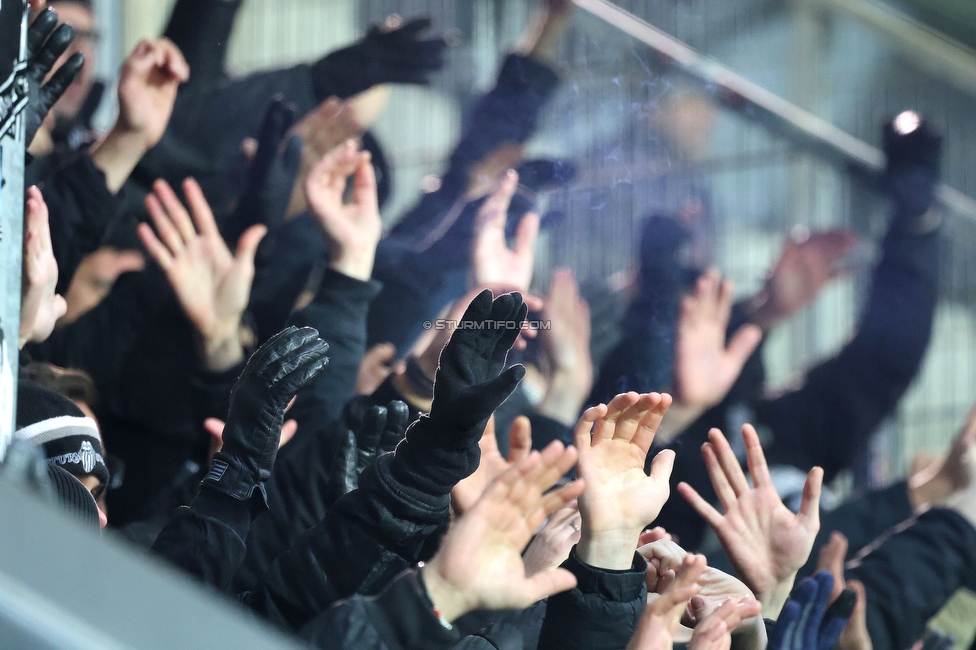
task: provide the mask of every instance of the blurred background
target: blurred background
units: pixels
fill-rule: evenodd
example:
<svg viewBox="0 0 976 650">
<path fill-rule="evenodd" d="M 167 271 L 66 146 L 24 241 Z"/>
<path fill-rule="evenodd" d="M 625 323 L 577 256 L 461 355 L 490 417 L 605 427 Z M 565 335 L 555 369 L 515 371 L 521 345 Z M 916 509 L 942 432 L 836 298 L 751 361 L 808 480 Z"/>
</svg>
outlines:
<svg viewBox="0 0 976 650">
<path fill-rule="evenodd" d="M 555 266 L 570 266 L 581 280 L 600 280 L 631 265 L 641 219 L 656 210 L 694 210 L 722 272 L 734 279 L 740 296 L 757 289 L 791 231 L 846 226 L 875 239 L 885 230 L 887 206 L 864 179 L 843 163 L 833 162 L 716 103 L 662 63 L 647 46 L 585 11 L 579 11 L 560 55 L 564 83 L 528 153 L 575 160 L 580 172 L 571 188 L 545 196 L 543 205 L 563 220 L 545 235 L 539 250 L 537 278 L 545 280 Z M 915 109 L 945 134 L 943 173 L 947 184 L 966 195 L 976 194 L 976 2 L 961 0 L 620 0 L 615 4 L 777 95 L 871 145 L 879 146 L 882 123 L 904 109 Z M 236 74 L 310 60 L 357 38 L 367 27 L 393 14 L 434 16 L 436 30 L 450 33 L 456 43 L 447 66 L 430 88 L 395 86 L 390 105 L 375 129 L 395 165 L 395 189 L 383 219 L 392 224 L 416 197 L 426 177 L 439 174 L 473 98 L 490 87 L 501 60 L 527 24 L 534 0 L 247 0 L 230 43 L 230 70 Z M 965 200 L 949 211 L 943 234 L 942 294 L 932 343 L 923 371 L 894 419 L 886 425 L 848 483 L 883 484 L 905 472 L 915 453 L 944 450 L 976 395 L 976 332 L 972 311 L 976 298 L 976 214 Z M 816 303 L 774 334 L 765 352 L 773 386 L 788 386 L 813 361 L 835 350 L 851 333 L 867 286 L 870 255 L 866 249 L 854 273 L 822 294 Z M 140 38 L 161 34 L 172 3 L 159 0 L 95 0 L 101 26 L 99 63 L 108 79 Z"/>
</svg>

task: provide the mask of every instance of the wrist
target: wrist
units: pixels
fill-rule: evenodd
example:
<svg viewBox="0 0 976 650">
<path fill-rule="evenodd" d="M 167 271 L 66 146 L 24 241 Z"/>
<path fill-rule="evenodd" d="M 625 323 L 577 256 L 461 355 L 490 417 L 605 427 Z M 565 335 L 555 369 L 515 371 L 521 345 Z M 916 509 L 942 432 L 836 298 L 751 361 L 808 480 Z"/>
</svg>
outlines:
<svg viewBox="0 0 976 650">
<path fill-rule="evenodd" d="M 790 595 L 798 572 L 794 571 L 791 575 L 779 582 L 769 589 L 756 593 L 756 597 L 762 606 L 761 617 L 767 619 L 776 621 L 780 613 Z"/>
<path fill-rule="evenodd" d="M 537 412 L 571 428 L 575 426 L 584 403 L 591 390 L 591 382 L 584 376 L 585 382 L 578 378 L 583 373 L 575 373 L 559 370 L 552 377 L 547 392 L 537 407 Z"/>
<path fill-rule="evenodd" d="M 240 337 L 239 326 L 224 334 L 205 336 L 201 337 L 201 355 L 204 367 L 210 372 L 223 372 L 241 363 L 244 358 L 244 352 Z"/>
<path fill-rule="evenodd" d="M 112 194 L 117 193 L 144 155 L 152 147 L 145 133 L 117 123 L 104 137 L 92 147 L 89 154 L 93 164 L 105 175 L 106 186 Z"/>
<path fill-rule="evenodd" d="M 468 612 L 472 611 L 476 608 L 468 603 L 465 592 L 454 587 L 442 574 L 436 567 L 436 558 L 429 563 L 419 566 L 419 574 L 429 599 L 434 607 L 436 615 L 442 620 L 450 624 Z"/>
<path fill-rule="evenodd" d="M 632 567 L 639 531 L 610 531 L 595 533 L 587 530 L 584 517 L 584 525 L 580 540 L 577 544 L 576 549 L 577 555 L 581 561 L 590 566 L 598 568 L 617 571 L 626 570 Z"/>
<path fill-rule="evenodd" d="M 329 268 L 352 278 L 362 281 L 367 281 L 371 279 L 375 256 L 375 247 L 367 252 L 336 251 L 330 258 Z"/>
</svg>

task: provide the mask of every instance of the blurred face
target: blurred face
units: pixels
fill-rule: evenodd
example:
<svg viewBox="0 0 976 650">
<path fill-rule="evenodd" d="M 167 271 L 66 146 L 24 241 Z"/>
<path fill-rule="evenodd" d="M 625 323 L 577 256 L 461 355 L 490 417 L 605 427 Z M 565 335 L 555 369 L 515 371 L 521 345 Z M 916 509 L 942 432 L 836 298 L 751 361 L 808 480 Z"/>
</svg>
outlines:
<svg viewBox="0 0 976 650">
<path fill-rule="evenodd" d="M 71 25 L 76 32 L 72 43 L 53 68 L 52 73 L 76 52 L 82 52 L 85 57 L 85 65 L 52 110 L 58 117 L 71 118 L 76 115 L 94 80 L 95 46 L 98 36 L 95 26 L 95 17 L 90 9 L 79 3 L 68 0 L 50 3 L 50 5 L 57 13 L 61 22 Z"/>
<path fill-rule="evenodd" d="M 107 521 L 105 498 L 105 486 L 97 476 L 90 475 L 77 478 L 89 491 L 95 500 L 98 507 L 100 524 L 102 528 L 106 527 Z M 97 418 L 87 403 L 77 400 L 73 400 L 75 404 L 87 417 L 91 418 L 97 422 Z"/>
</svg>

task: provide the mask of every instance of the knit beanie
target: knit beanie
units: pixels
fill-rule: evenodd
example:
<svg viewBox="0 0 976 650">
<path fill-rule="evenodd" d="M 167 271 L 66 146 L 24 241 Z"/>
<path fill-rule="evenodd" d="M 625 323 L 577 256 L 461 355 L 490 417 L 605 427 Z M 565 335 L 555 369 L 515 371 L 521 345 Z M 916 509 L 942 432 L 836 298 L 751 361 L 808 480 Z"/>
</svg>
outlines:
<svg viewBox="0 0 976 650">
<path fill-rule="evenodd" d="M 100 529 L 100 521 L 98 509 L 95 501 L 88 489 L 72 474 L 50 461 L 47 464 L 47 473 L 63 510 L 96 529 Z"/>
<path fill-rule="evenodd" d="M 61 467 L 76 477 L 95 476 L 106 486 L 109 481 L 109 471 L 102 454 L 101 438 L 96 423 L 88 417 L 68 398 L 29 381 L 21 380 L 18 385 L 16 427 L 17 436 L 43 448 L 45 457 L 52 463 Z"/>
</svg>

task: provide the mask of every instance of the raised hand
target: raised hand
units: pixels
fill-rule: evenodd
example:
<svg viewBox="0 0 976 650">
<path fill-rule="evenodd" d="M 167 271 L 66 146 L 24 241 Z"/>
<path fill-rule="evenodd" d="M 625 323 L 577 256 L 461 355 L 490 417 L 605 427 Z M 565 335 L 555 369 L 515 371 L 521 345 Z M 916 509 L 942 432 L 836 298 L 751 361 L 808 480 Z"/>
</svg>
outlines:
<svg viewBox="0 0 976 650">
<path fill-rule="evenodd" d="M 683 406 L 705 410 L 719 403 L 726 396 L 763 336 L 758 326 L 749 324 L 741 326 L 726 344 L 726 333 L 732 309 L 733 289 L 730 282 L 721 280 L 717 272 L 713 269 L 704 273 L 697 283 L 694 292 L 683 300 L 677 331 L 674 377 L 676 402 Z"/>
<path fill-rule="evenodd" d="M 774 619 L 787 598 L 797 571 L 807 561 L 820 525 L 819 503 L 823 474 L 822 468 L 814 467 L 808 474 L 799 513 L 794 515 L 782 502 L 772 482 L 755 428 L 747 424 L 742 429 L 752 483 L 751 487 L 735 455 L 723 434 L 715 428 L 709 432 L 709 442 L 702 446 L 702 454 L 714 488 L 726 511 L 723 516 L 687 483 L 679 482 L 678 491 L 714 529 L 737 573 L 763 603 L 765 617 Z"/>
<path fill-rule="evenodd" d="M 509 451 L 507 459 L 500 454 L 497 442 L 494 416 L 489 419 L 479 444 L 481 457 L 478 469 L 470 476 L 459 482 L 452 491 L 452 503 L 455 510 L 461 514 L 470 510 L 491 483 L 513 465 L 528 456 L 532 448 L 531 425 L 527 417 L 519 416 L 512 423 L 509 434 Z"/>
<path fill-rule="evenodd" d="M 530 212 L 523 216 L 516 232 L 514 249 L 508 249 L 505 230 L 509 205 L 518 185 L 518 173 L 508 169 L 495 191 L 487 198 L 477 215 L 472 243 L 471 266 L 471 285 L 476 287 L 489 286 L 505 286 L 526 293 L 531 283 L 534 260 L 534 252 L 540 224 L 539 215 Z"/>
<path fill-rule="evenodd" d="M 777 323 L 809 304 L 827 284 L 844 272 L 837 264 L 859 241 L 855 233 L 843 230 L 832 230 L 812 233 L 802 238 L 790 238 L 771 272 L 763 288 L 751 301 L 751 321 L 768 331 Z"/>
<path fill-rule="evenodd" d="M 683 559 L 668 585 L 652 598 L 649 593 L 648 603 L 642 615 L 635 633 L 626 650 L 671 650 L 677 629 L 691 599 L 698 594 L 700 587 L 698 581 L 706 567 L 705 556 L 687 554 Z"/>
<path fill-rule="evenodd" d="M 575 422 L 584 403 L 592 388 L 593 378 L 593 366 L 590 350 L 590 316 L 588 304 L 579 296 L 579 288 L 570 269 L 559 269 L 554 273 L 541 315 L 542 321 L 548 321 L 548 329 L 541 329 L 538 334 L 543 354 L 540 362 L 549 382 L 548 390 L 536 409 L 539 413 L 569 426 Z"/>
<path fill-rule="evenodd" d="M 369 152 L 358 152 L 355 141 L 349 140 L 324 156 L 309 173 L 305 181 L 305 195 L 309 208 L 325 239 L 332 268 L 351 277 L 365 281 L 371 277 L 376 248 L 382 232 L 382 223 L 377 202 L 376 181 Z M 353 176 L 352 203 L 343 202 L 349 176 Z"/>
<path fill-rule="evenodd" d="M 34 185 L 28 189 L 25 219 L 22 270 L 22 288 L 19 339 L 19 349 L 23 348 L 28 342 L 41 343 L 50 336 L 57 321 L 66 311 L 66 300 L 56 293 L 58 277 L 58 267 L 54 256 L 51 239 L 48 209 L 41 193 Z"/>
<path fill-rule="evenodd" d="M 142 271 L 145 266 L 145 259 L 140 251 L 134 250 L 119 250 L 109 247 L 102 247 L 83 258 L 75 271 L 65 295 L 67 306 L 66 314 L 59 321 L 59 327 L 73 322 L 95 307 L 110 294 L 113 287 L 118 278 L 125 273 Z"/>
<path fill-rule="evenodd" d="M 448 622 L 474 609 L 522 609 L 553 594 L 573 588 L 576 583 L 575 577 L 563 568 L 551 568 L 528 576 L 521 553 L 532 536 L 546 518 L 580 495 L 584 483 L 577 481 L 548 494 L 544 494 L 576 463 L 577 452 L 555 441 L 542 452 L 533 452 L 496 479 L 470 511 L 459 519 L 446 535 L 437 553 L 420 571 L 431 600 Z"/>
<path fill-rule="evenodd" d="M 255 509 L 267 508 L 265 483 L 269 477 L 276 457 L 285 411 L 289 402 L 299 390 L 320 373 L 328 362 L 328 345 L 320 339 L 314 329 L 291 327 L 270 339 L 252 355 L 231 392 L 229 410 L 222 436 L 222 449 L 214 455 L 210 470 L 200 484 L 242 501 L 251 501 Z M 252 501 L 255 491 L 259 492 L 259 498 Z"/>
<path fill-rule="evenodd" d="M 738 600 L 729 599 L 710 614 L 704 615 L 702 602 L 692 599 L 692 607 L 700 621 L 696 626 L 688 647 L 694 650 L 728 650 L 731 646 L 731 633 L 745 620 L 758 615 L 761 606 L 751 597 Z"/>
<path fill-rule="evenodd" d="M 325 504 L 330 505 L 340 498 L 358 487 L 359 475 L 382 454 L 392 452 L 403 437 L 406 428 L 409 423 L 409 409 L 404 402 L 396 400 L 390 402 L 385 406 L 374 405 L 368 408 L 361 418 L 349 414 L 350 406 L 357 401 L 353 401 L 347 408 L 345 420 L 352 428 L 347 430 L 334 457 L 329 478 L 329 488 Z"/>
<path fill-rule="evenodd" d="M 671 402 L 671 396 L 655 393 L 640 395 L 632 392 L 618 395 L 607 405 L 601 405 L 585 410 L 574 431 L 574 439 L 580 455 L 578 475 L 587 482 L 587 492 L 580 501 L 582 520 L 582 537 L 577 549 L 580 559 L 591 566 L 622 571 L 632 566 L 636 545 L 642 530 L 656 518 L 670 494 L 669 480 L 674 461 L 674 452 L 670 450 L 661 451 L 652 461 L 650 477 L 644 471 L 645 462 L 657 429 Z"/>
<path fill-rule="evenodd" d="M 27 35 L 27 59 L 26 78 L 28 86 L 28 101 L 25 111 L 25 142 L 29 145 L 52 107 L 71 84 L 84 65 L 85 57 L 79 52 L 72 55 L 47 79 L 55 64 L 68 48 L 74 37 L 74 29 L 68 24 L 58 25 L 58 16 L 54 10 L 48 8 L 41 12 L 29 27 Z"/>
<path fill-rule="evenodd" d="M 581 519 L 577 502 L 571 502 L 548 518 L 544 527 L 536 534 L 523 554 L 527 575 L 531 576 L 539 572 L 559 566 L 569 558 L 572 548 L 578 543 L 581 533 Z"/>
<path fill-rule="evenodd" d="M 254 259 L 257 247 L 267 230 L 263 225 L 252 226 L 239 239 L 236 254 L 232 255 L 217 228 L 213 215 L 200 187 L 194 180 L 188 179 L 182 184 L 190 210 L 189 214 L 168 184 L 160 179 L 154 183 L 154 193 L 147 195 L 145 203 L 157 232 L 145 223 L 139 225 L 138 233 L 147 250 L 164 271 L 184 311 L 201 338 L 205 361 L 214 370 L 225 369 L 240 361 L 242 354 L 239 337 L 241 317 L 247 305 L 254 274 Z"/>
<path fill-rule="evenodd" d="M 948 452 L 944 457 L 911 476 L 908 482 L 909 496 L 915 509 L 930 505 L 935 506 L 943 504 L 955 493 L 966 488 L 976 482 L 976 404 L 968 414 L 966 421 L 957 434 Z"/>
<path fill-rule="evenodd" d="M 166 129 L 171 115 L 179 85 L 189 80 L 190 72 L 189 67 L 178 47 L 166 38 L 153 40 L 142 40 L 125 61 L 120 71 L 118 94 L 120 111 L 117 126 L 130 133 L 136 133 L 143 137 L 147 149 L 158 143 Z"/>
</svg>

